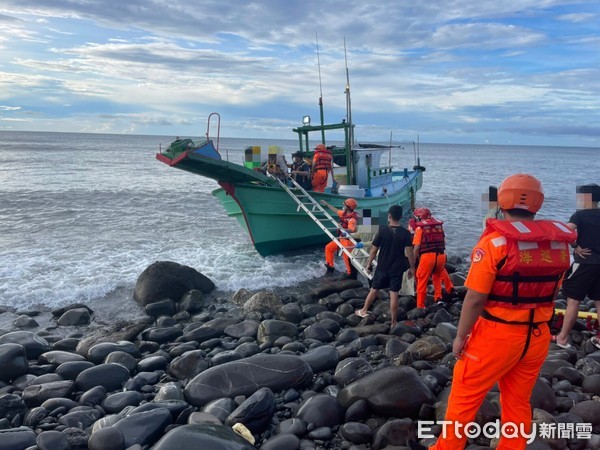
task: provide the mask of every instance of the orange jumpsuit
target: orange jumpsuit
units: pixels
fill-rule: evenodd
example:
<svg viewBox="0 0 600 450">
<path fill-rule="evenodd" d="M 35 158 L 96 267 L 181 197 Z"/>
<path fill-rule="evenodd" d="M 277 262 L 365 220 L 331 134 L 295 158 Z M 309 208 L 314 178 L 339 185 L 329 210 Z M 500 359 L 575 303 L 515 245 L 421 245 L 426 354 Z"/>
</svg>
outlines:
<svg viewBox="0 0 600 450">
<path fill-rule="evenodd" d="M 325 258 L 326 262 L 329 266 L 334 267 L 335 255 L 339 248 L 337 244 L 333 241 L 332 241 L 326 245 L 325 250 Z M 357 220 L 354 218 L 350 218 L 348 221 L 348 225 L 347 230 L 351 233 L 356 232 L 357 226 Z M 346 273 L 350 275 L 352 272 L 352 266 L 348 257 L 344 252 L 343 257 L 346 268 Z M 345 248 L 352 247 L 352 243 L 349 239 L 345 239 L 341 238 L 340 241 Z M 337 213 L 340 220 L 344 214 L 344 210 L 338 210 Z"/>
<path fill-rule="evenodd" d="M 442 298 L 442 282 L 444 285 L 447 293 L 451 292 L 454 286 L 445 267 L 446 261 L 446 257 L 445 253 L 439 253 L 432 252 L 428 253 L 424 253 L 419 256 L 419 261 L 416 272 L 416 283 L 417 281 L 416 291 L 417 307 L 421 308 L 425 308 L 425 300 L 427 292 L 428 279 L 431 277 L 434 288 L 434 297 L 436 301 Z M 421 245 L 423 231 L 421 227 L 417 227 L 413 239 L 413 245 Z"/>
<path fill-rule="evenodd" d="M 510 303 L 498 304 L 487 300 L 484 311 L 475 324 L 464 348 L 462 356 L 455 365 L 451 390 L 445 420 L 453 423 L 446 428 L 446 437 L 441 436 L 431 450 L 463 450 L 467 439 L 461 427 L 456 435 L 454 423 L 467 424 L 473 421 L 488 391 L 497 383 L 500 390 L 501 424 L 512 423 L 524 428 L 526 434 L 531 433 L 532 412 L 530 402 L 531 394 L 549 349 L 550 333 L 547 322 L 553 314 L 553 303 L 535 307 L 532 321 L 538 324 L 531 334 L 528 345 L 529 326 L 502 323 L 493 318 L 521 323 L 529 321 L 531 309 L 514 308 Z M 482 237 L 472 253 L 472 264 L 465 284 L 469 289 L 490 295 L 498 272 L 498 266 L 508 253 L 506 238 L 496 231 Z M 525 450 L 527 438 L 521 436 L 500 438 L 497 450 Z M 564 243 L 564 248 L 555 251 L 560 255 L 568 260 L 568 246 Z M 520 253 L 519 258 L 525 257 Z"/>
<path fill-rule="evenodd" d="M 324 192 L 326 186 L 329 173 L 332 169 L 332 156 L 331 151 L 327 150 L 328 151 L 315 151 L 312 163 L 313 170 L 312 179 L 312 190 L 316 192 Z"/>
</svg>

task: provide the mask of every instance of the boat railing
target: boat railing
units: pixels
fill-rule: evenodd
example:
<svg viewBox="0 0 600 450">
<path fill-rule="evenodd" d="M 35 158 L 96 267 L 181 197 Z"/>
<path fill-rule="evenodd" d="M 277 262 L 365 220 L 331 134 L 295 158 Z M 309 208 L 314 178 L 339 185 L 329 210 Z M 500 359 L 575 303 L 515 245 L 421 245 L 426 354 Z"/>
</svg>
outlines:
<svg viewBox="0 0 600 450">
<path fill-rule="evenodd" d="M 372 187 L 371 182 L 376 179 L 383 177 L 389 177 L 393 172 L 393 166 L 385 166 L 384 167 L 374 168 L 369 168 L 367 174 L 368 188 Z"/>
<path fill-rule="evenodd" d="M 216 149 L 217 153 L 220 153 L 219 149 L 220 133 L 220 114 L 216 112 L 212 112 L 208 117 L 207 122 L 207 126 L 206 137 L 207 141 L 211 139 L 209 135 L 210 131 L 211 119 L 212 115 L 217 117 L 217 133 L 215 149 Z M 228 151 L 226 148 L 226 159 L 228 162 Z"/>
</svg>

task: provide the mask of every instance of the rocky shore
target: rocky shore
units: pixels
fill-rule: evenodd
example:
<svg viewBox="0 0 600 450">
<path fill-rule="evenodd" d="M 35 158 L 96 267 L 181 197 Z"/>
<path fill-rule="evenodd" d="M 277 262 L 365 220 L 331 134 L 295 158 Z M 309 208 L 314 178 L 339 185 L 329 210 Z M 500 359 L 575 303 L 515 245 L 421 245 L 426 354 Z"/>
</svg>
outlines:
<svg viewBox="0 0 600 450">
<path fill-rule="evenodd" d="M 459 296 L 434 304 L 430 295 L 426 311 L 416 309 L 414 297 L 401 297 L 398 324 L 390 330 L 388 295 L 382 291 L 368 318 L 357 317 L 353 311 L 363 305 L 368 289 L 362 282 L 330 275 L 293 288 L 259 292 L 241 290 L 227 297 L 216 296 L 212 282 L 194 269 L 169 262 L 157 262 L 141 273 L 132 296 L 142 314 L 132 320 L 100 322 L 90 306 L 80 304 L 45 312 L 36 310 L 18 311 L 0 306 L 0 383 L 0 450 L 116 450 L 369 449 L 412 449 L 435 442 L 435 438 L 418 438 L 419 421 L 443 420 L 455 360 L 451 352 L 464 291 L 459 260 L 459 270 L 451 274 Z M 600 352 L 591 343 L 584 323 L 578 323 L 572 334 L 573 348 L 563 349 L 553 344 L 532 397 L 534 421 L 552 430 L 571 430 L 589 423 L 584 433 L 554 433 L 536 438 L 528 450 L 600 449 Z M 481 425 L 500 419 L 499 391 L 490 391 L 475 420 Z M 483 437 L 470 439 L 469 450 L 493 448 L 496 440 Z M 438 435 L 442 429 L 436 424 L 429 433 Z"/>
</svg>

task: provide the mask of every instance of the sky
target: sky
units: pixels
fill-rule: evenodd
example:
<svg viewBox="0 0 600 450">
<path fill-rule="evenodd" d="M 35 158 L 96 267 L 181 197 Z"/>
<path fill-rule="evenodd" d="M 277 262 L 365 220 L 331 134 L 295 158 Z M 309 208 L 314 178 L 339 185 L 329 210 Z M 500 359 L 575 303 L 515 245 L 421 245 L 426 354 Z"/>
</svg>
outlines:
<svg viewBox="0 0 600 450">
<path fill-rule="evenodd" d="M 0 130 L 45 131 L 155 135 L 205 136 L 209 113 L 221 114 L 221 137 L 295 139 L 291 129 L 301 124 L 303 115 L 310 115 L 314 124 L 319 122 L 318 102 L 322 92 L 325 122 L 334 123 L 346 118 L 345 77 L 349 74 L 353 124 L 358 141 L 413 141 L 445 143 L 577 146 L 600 147 L 600 1 L 539 0 L 384 0 L 374 1 L 302 0 L 227 1 L 219 0 L 1 0 L 0 5 Z"/>
</svg>

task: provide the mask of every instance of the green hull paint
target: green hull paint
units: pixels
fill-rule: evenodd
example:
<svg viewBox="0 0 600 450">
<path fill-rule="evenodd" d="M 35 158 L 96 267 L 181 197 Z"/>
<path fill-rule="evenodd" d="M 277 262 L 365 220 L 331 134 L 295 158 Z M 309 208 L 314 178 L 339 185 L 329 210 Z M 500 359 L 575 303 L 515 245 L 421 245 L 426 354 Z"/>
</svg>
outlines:
<svg viewBox="0 0 600 450">
<path fill-rule="evenodd" d="M 282 188 L 247 183 L 235 184 L 232 198 L 223 188 L 213 191 L 213 195 L 223 204 L 229 216 L 236 218 L 240 224 L 249 234 L 258 253 L 265 256 L 313 246 L 326 244 L 330 239 L 302 210 L 298 211 L 296 204 Z M 410 172 L 406 187 L 388 197 L 372 197 L 358 198 L 359 205 L 358 210 L 364 217 L 369 214 L 374 220 L 372 226 L 386 223 L 388 208 L 394 204 L 402 205 L 405 211 L 411 208 L 411 188 L 415 193 L 422 185 L 422 171 Z M 343 200 L 348 197 L 332 194 L 310 192 L 317 201 L 324 199 L 334 206 L 341 208 Z"/>
</svg>

